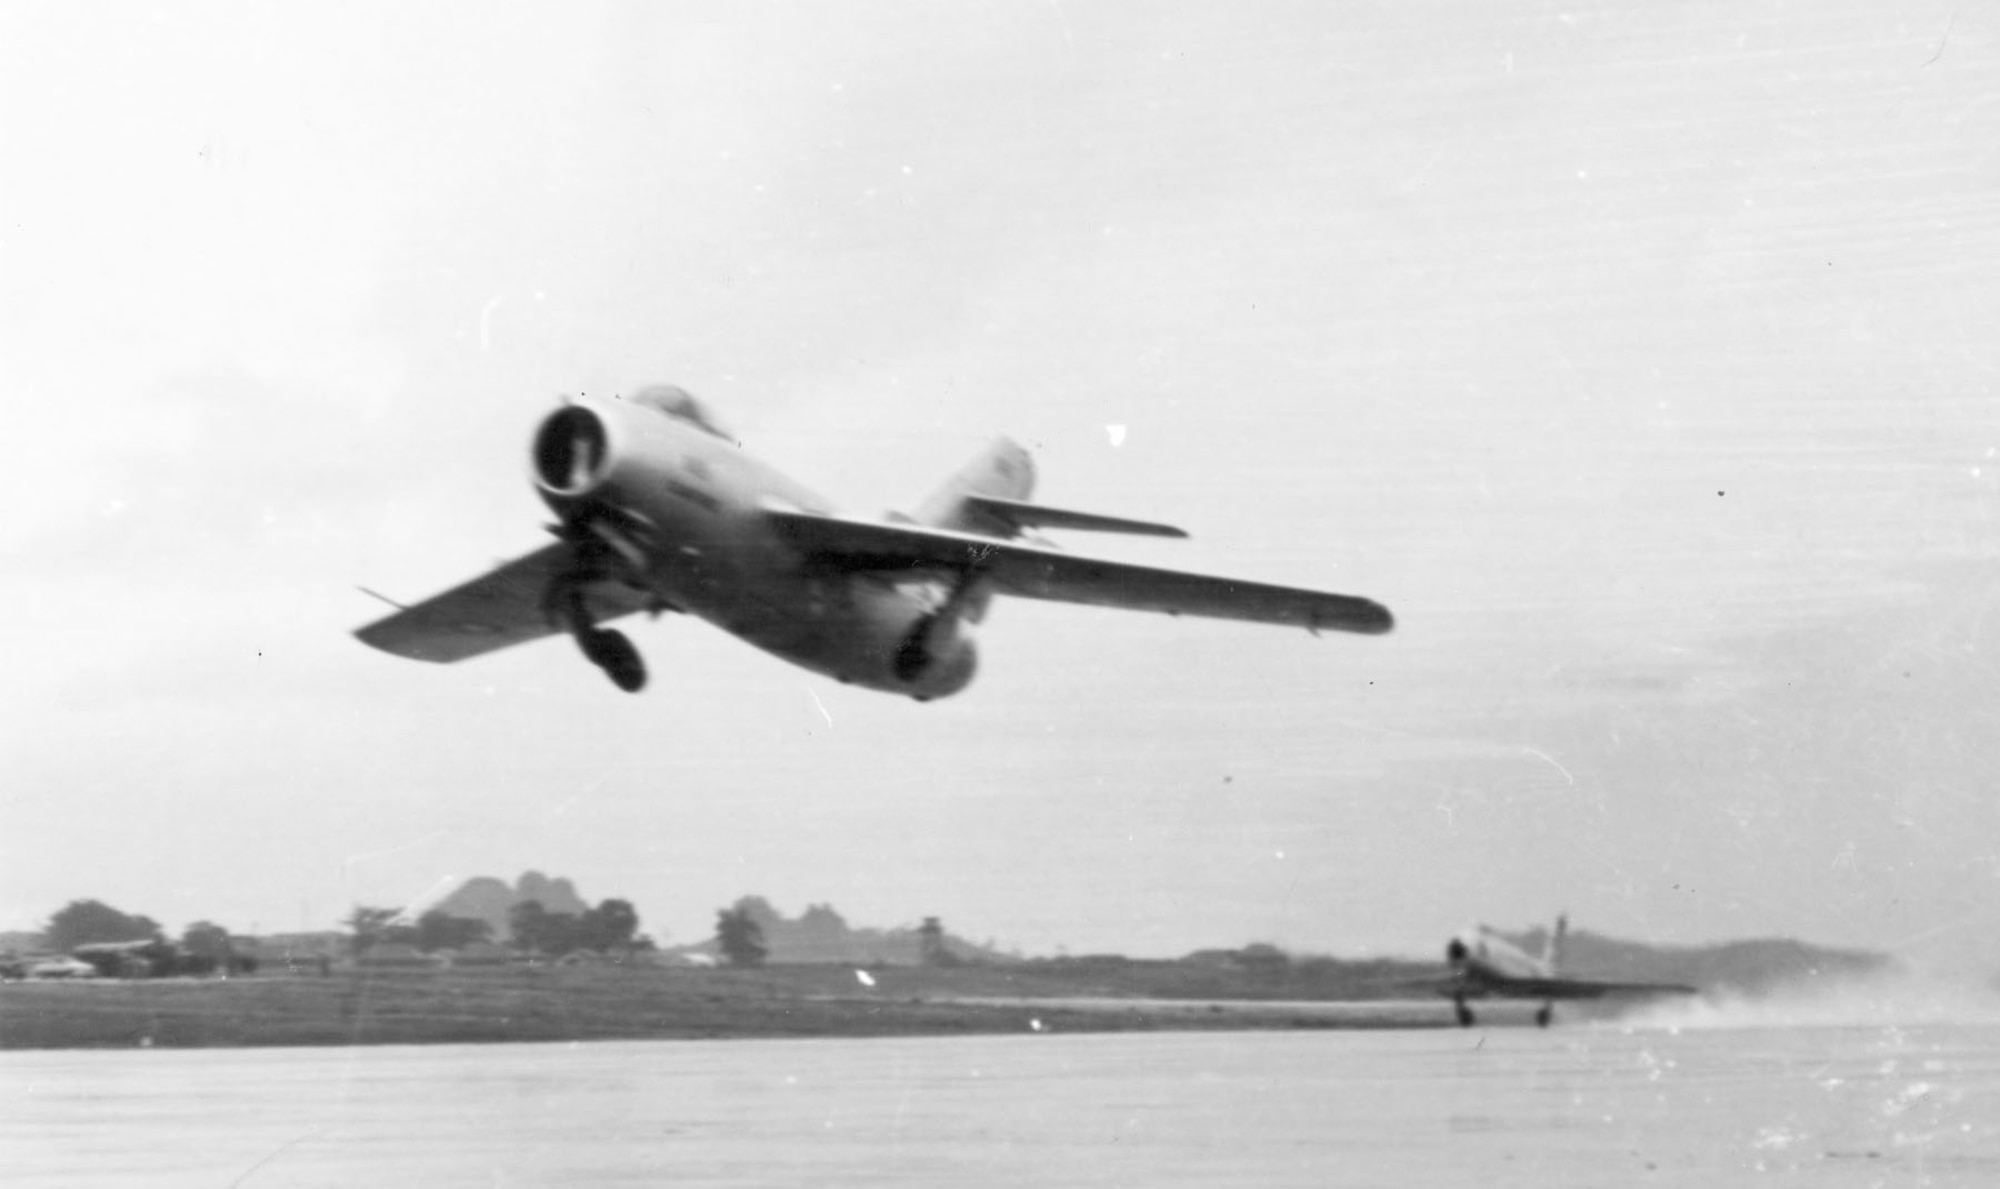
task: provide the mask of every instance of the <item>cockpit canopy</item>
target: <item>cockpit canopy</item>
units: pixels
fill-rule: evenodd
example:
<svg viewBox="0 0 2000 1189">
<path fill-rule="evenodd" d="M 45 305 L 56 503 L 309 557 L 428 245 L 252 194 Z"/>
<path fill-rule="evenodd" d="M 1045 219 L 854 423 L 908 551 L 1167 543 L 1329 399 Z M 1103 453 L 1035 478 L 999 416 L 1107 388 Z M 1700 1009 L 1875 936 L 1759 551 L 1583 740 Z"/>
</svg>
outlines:
<svg viewBox="0 0 2000 1189">
<path fill-rule="evenodd" d="M 627 402 L 647 408 L 692 425 L 713 436 L 730 441 L 735 440 L 714 418 L 704 405 L 684 389 L 673 385 L 654 385 L 640 389 L 625 398 Z"/>
</svg>

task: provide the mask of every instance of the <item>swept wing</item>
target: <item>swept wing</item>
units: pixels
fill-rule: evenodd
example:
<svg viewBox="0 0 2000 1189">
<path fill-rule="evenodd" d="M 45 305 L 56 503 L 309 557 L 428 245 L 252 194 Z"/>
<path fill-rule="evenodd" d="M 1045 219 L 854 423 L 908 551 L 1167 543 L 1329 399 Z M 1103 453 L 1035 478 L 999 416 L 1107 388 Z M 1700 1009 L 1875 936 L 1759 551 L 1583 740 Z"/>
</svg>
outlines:
<svg viewBox="0 0 2000 1189">
<path fill-rule="evenodd" d="M 553 580 L 571 564 L 572 548 L 564 544 L 553 544 L 502 565 L 487 573 L 359 629 L 354 635 L 373 647 L 407 658 L 444 663 L 454 662 L 560 632 L 545 611 L 544 600 Z M 585 604 L 596 623 L 648 608 L 649 596 L 613 580 L 598 580 L 584 586 Z"/>
<path fill-rule="evenodd" d="M 1017 542 L 907 524 L 880 523 L 769 508 L 764 512 L 775 532 L 820 564 L 856 571 L 926 571 L 975 576 L 1000 593 L 1045 600 L 1235 620 L 1377 634 L 1393 628 L 1393 618 L 1385 607 L 1365 598 L 1202 575 L 1093 558 Z"/>
</svg>

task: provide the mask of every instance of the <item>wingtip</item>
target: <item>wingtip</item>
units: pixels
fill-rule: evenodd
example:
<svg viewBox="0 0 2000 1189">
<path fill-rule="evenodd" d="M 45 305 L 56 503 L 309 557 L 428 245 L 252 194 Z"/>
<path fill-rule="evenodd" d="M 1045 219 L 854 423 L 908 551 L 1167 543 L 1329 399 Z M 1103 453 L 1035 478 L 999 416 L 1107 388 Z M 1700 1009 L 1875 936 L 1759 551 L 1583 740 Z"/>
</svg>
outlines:
<svg viewBox="0 0 2000 1189">
<path fill-rule="evenodd" d="M 1391 633 L 1396 625 L 1395 617 L 1387 607 L 1373 600 L 1357 599 L 1358 606 L 1354 610 L 1345 626 L 1350 630 L 1366 634 L 1379 635 Z"/>
<path fill-rule="evenodd" d="M 1334 595 L 1307 611 L 1303 626 L 1316 637 L 1323 631 L 1338 631 L 1347 633 L 1376 635 L 1385 634 L 1393 630 L 1395 623 L 1393 615 L 1385 606 L 1372 600 L 1356 596 Z"/>
</svg>

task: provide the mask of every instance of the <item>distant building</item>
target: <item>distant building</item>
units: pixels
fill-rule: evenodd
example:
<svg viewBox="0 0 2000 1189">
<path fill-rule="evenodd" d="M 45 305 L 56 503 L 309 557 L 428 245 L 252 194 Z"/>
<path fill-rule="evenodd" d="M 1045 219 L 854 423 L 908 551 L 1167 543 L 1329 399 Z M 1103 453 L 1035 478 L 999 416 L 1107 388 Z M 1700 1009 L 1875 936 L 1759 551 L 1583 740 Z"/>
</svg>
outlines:
<svg viewBox="0 0 2000 1189">
<path fill-rule="evenodd" d="M 70 950 L 71 957 L 91 965 L 101 977 L 130 979 L 145 978 L 158 973 L 171 973 L 170 968 L 178 954 L 176 947 L 156 939 L 149 938 L 117 942 L 98 942 L 79 945 Z"/>
<path fill-rule="evenodd" d="M 24 974 L 29 979 L 95 978 L 100 976 L 96 965 L 65 955 L 29 956 L 25 961 Z"/>
<path fill-rule="evenodd" d="M 237 953 L 255 962 L 261 973 L 324 976 L 330 973 L 334 963 L 342 960 L 346 951 L 347 935 L 334 932 L 309 932 L 232 938 L 231 944 Z"/>
<path fill-rule="evenodd" d="M 281 958 L 287 953 L 308 955 L 321 954 L 336 955 L 346 953 L 351 935 L 340 931 L 308 931 L 302 932 L 264 934 L 256 937 L 236 937 L 231 939 L 238 947 L 253 946 L 260 955 Z"/>
<path fill-rule="evenodd" d="M 830 904 L 811 904 L 798 919 L 788 919 L 760 896 L 751 895 L 740 898 L 734 908 L 744 912 L 758 925 L 772 965 L 831 964 L 865 966 L 949 965 L 968 961 L 994 965 L 1006 959 L 988 947 L 982 947 L 950 935 L 936 918 L 926 918 L 923 926 L 886 929 L 850 926 Z M 712 951 L 712 941 L 676 948 L 674 952 Z"/>
<path fill-rule="evenodd" d="M 398 942 L 384 942 L 375 945 L 354 960 L 356 965 L 363 968 L 433 969 L 442 967 L 446 960 L 436 955 L 424 953 L 411 944 Z"/>
<path fill-rule="evenodd" d="M 1290 958 L 1285 952 L 1267 943 L 1253 943 L 1238 949 L 1207 949 L 1190 952 L 1180 960 L 1191 965 L 1265 973 L 1282 973 L 1290 966 Z"/>
</svg>

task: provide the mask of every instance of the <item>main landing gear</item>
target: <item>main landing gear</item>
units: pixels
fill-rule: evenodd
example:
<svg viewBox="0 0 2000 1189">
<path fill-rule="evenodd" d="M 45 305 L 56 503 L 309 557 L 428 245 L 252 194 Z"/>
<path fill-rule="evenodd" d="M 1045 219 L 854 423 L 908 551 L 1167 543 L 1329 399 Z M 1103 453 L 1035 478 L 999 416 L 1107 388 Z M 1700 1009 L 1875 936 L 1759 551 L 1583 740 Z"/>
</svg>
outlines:
<svg viewBox="0 0 2000 1189">
<path fill-rule="evenodd" d="M 585 590 L 594 582 L 621 578 L 636 589 L 642 588 L 648 554 L 641 542 L 650 528 L 642 516 L 595 504 L 571 516 L 549 531 L 572 547 L 565 565 L 549 579 L 543 598 L 543 612 L 551 624 L 572 635 L 586 659 L 602 670 L 621 691 L 638 693 L 647 683 L 647 669 L 637 649 L 622 631 L 599 628 L 585 602 Z M 654 602 L 655 612 L 665 605 Z"/>
<path fill-rule="evenodd" d="M 592 629 L 577 634 L 578 643 L 586 658 L 601 669 L 618 688 L 626 692 L 639 692 L 644 686 L 648 677 L 643 659 L 627 636 L 617 629 Z"/>
<path fill-rule="evenodd" d="M 1457 1021 L 1461 1027 L 1472 1027 L 1476 1021 L 1474 1014 L 1464 998 L 1454 996 L 1453 1001 L 1454 1010 Z M 1553 1002 L 1546 1002 L 1534 1013 L 1534 1019 L 1538 1027 L 1545 1028 L 1550 1026 L 1553 1016 Z"/>
<path fill-rule="evenodd" d="M 643 659 L 636 648 L 625 634 L 617 630 L 596 628 L 584 603 L 582 583 L 573 579 L 559 579 L 552 585 L 549 602 L 551 616 L 573 636 L 586 659 L 601 669 L 618 688 L 626 692 L 638 692 L 646 685 L 647 673 Z"/>
</svg>

